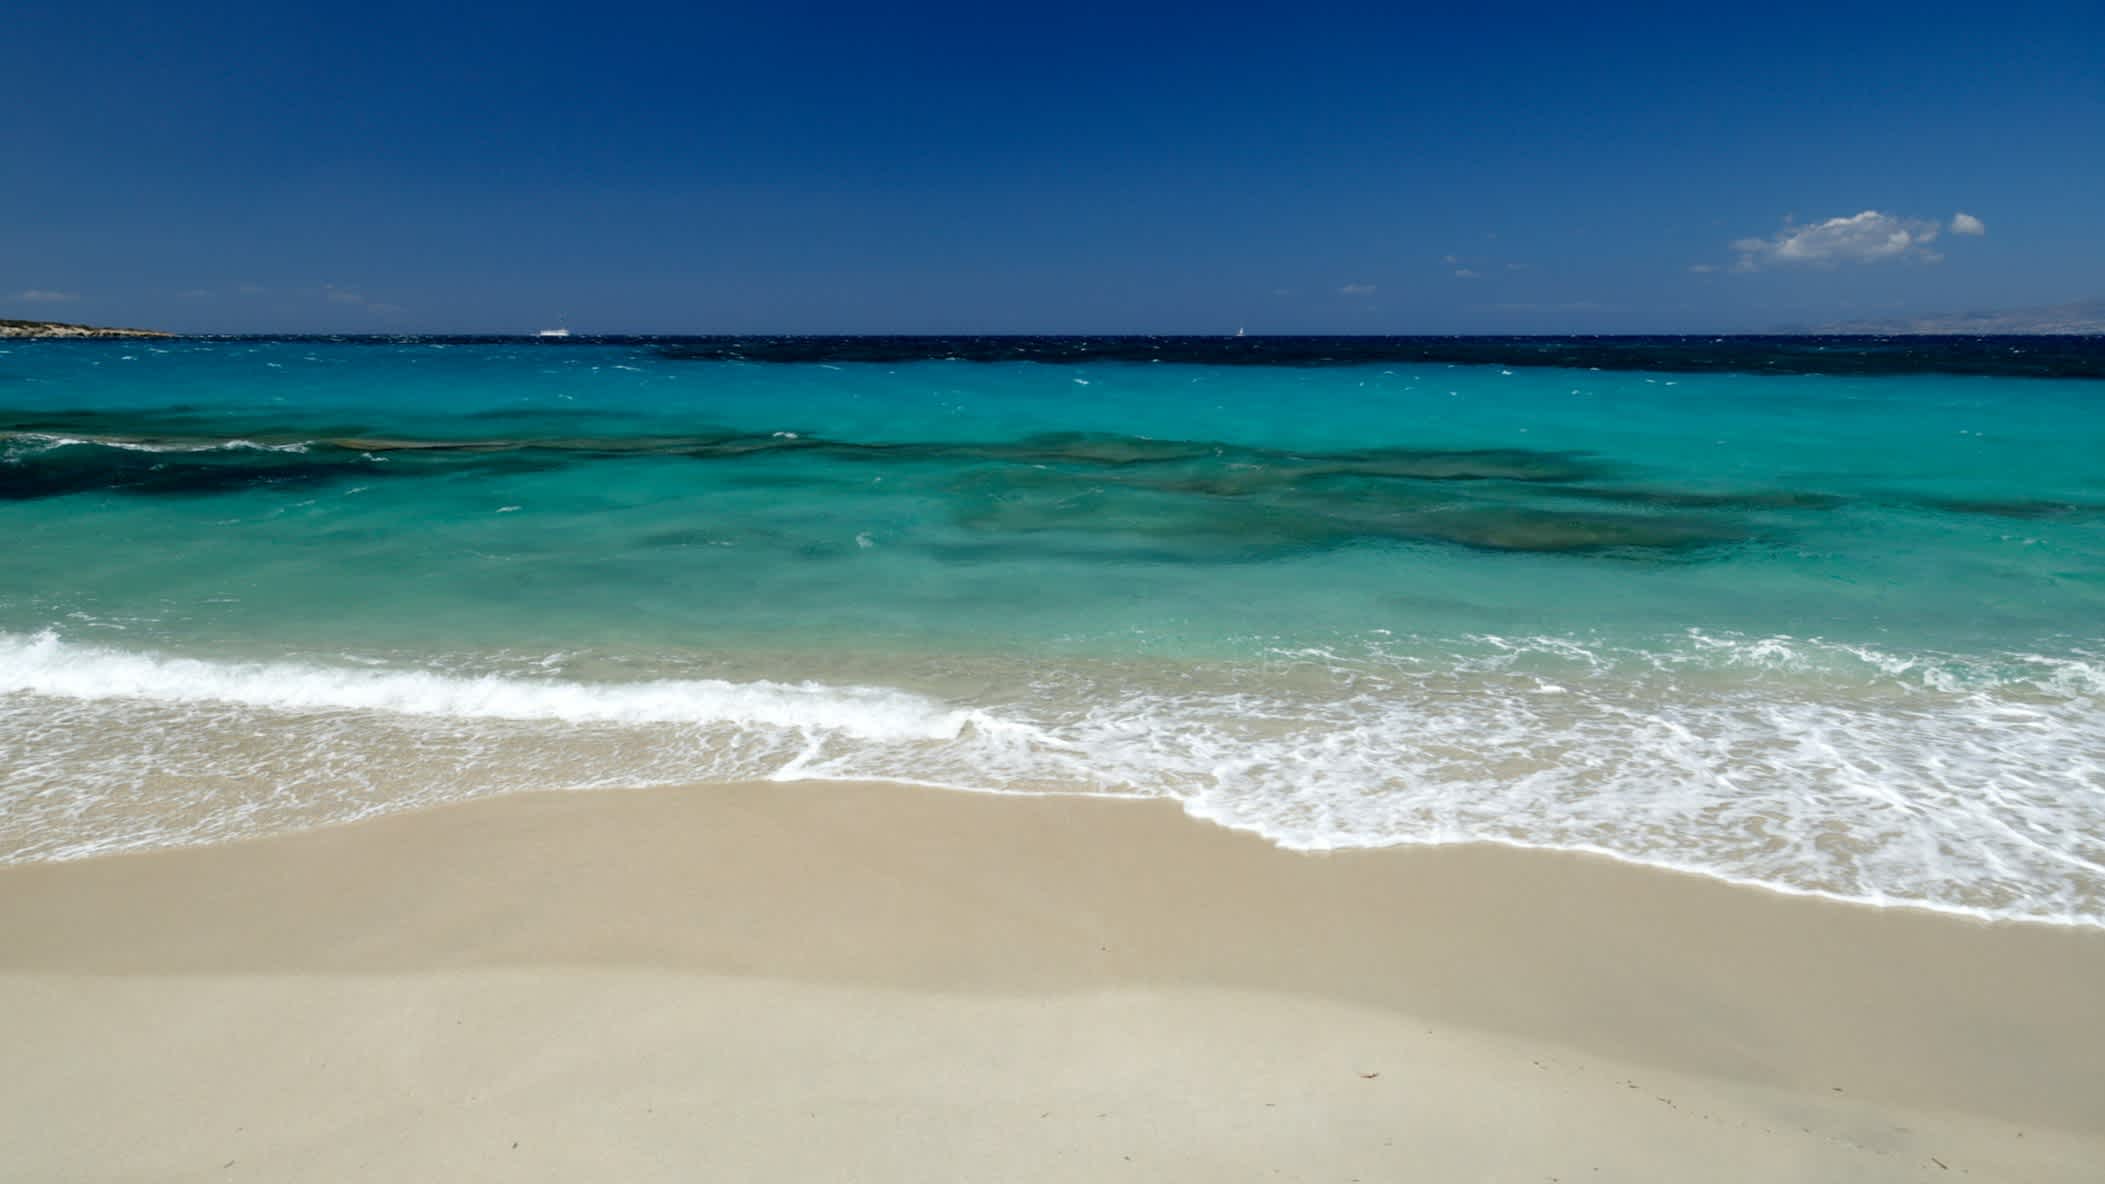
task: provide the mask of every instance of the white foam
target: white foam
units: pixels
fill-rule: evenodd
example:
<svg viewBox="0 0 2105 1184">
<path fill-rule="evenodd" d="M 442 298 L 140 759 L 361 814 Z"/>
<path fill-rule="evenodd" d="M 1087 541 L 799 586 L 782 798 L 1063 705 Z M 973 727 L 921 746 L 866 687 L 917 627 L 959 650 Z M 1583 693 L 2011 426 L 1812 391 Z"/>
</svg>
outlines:
<svg viewBox="0 0 2105 1184">
<path fill-rule="evenodd" d="M 144 453 L 188 453 L 222 451 L 261 451 L 291 453 L 305 453 L 310 447 L 306 442 L 271 444 L 239 438 L 209 441 L 143 441 L 112 437 L 79 437 L 33 432 L 0 433 L 0 441 L 8 445 L 11 452 L 25 451 L 34 452 L 69 447 L 100 447 Z"/>
<path fill-rule="evenodd" d="M 1571 638 L 1485 637 L 1440 646 L 1294 647 L 1255 665 L 1144 670 L 1008 666 L 956 684 L 993 688 L 963 704 L 887 687 L 691 679 L 591 682 L 561 679 L 531 661 L 488 676 L 376 665 L 208 661 L 81 644 L 49 633 L 0 637 L 0 859 L 60 858 L 131 846 L 197 842 L 508 790 L 803 778 L 889 781 L 1001 792 L 1117 794 L 1176 798 L 1192 814 L 1302 850 L 1471 842 L 1579 850 L 1788 891 L 2002 918 L 2105 926 L 2105 662 L 2092 652 L 1979 656 L 1898 652 L 1798 638 L 1690 634 L 1638 648 Z"/>
<path fill-rule="evenodd" d="M 874 740 L 953 738 L 974 715 L 903 692 L 879 688 L 677 679 L 608 685 L 496 676 L 464 678 L 423 671 L 387 671 L 282 663 L 228 663 L 136 653 L 66 642 L 48 631 L 32 636 L 0 634 L 0 695 L 13 692 L 80 700 L 130 699 L 182 704 L 226 704 L 282 712 L 375 712 L 424 717 L 634 725 L 711 723 L 825 730 Z"/>
</svg>

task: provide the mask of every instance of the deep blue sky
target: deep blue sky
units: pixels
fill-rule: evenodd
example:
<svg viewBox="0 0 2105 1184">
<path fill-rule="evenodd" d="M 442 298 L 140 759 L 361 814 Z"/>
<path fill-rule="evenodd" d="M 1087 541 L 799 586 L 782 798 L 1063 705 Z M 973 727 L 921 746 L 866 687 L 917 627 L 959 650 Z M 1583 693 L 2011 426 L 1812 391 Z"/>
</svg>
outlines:
<svg viewBox="0 0 2105 1184">
<path fill-rule="evenodd" d="M 878 6 L 802 3 L 637 8 L 571 3 L 462 11 L 427 3 L 15 5 L 0 35 L 0 315 L 230 331 L 529 330 L 559 321 L 582 331 L 1575 331 L 1752 329 L 1846 318 L 2049 303 L 2105 295 L 2105 4 L 1661 6 L 1598 12 L 1585 5 L 1369 6 Z M 1802 235 L 1807 226 L 1868 211 L 1880 216 Z M 1978 218 L 1985 234 L 1954 233 L 1958 212 Z"/>
</svg>

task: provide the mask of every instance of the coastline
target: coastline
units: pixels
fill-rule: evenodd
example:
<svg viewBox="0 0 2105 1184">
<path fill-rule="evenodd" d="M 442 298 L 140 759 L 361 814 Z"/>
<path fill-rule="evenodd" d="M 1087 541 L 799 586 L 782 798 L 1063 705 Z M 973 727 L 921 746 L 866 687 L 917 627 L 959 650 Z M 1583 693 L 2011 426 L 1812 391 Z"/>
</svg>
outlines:
<svg viewBox="0 0 2105 1184">
<path fill-rule="evenodd" d="M 0 318 L 0 339 L 153 338 L 157 339 L 174 338 L 176 334 L 163 331 L 129 328 L 94 326 L 71 323 L 22 320 Z"/>
<path fill-rule="evenodd" d="M 22 1175 L 328 1179 L 367 1173 L 553 1179 L 614 1165 L 624 1178 L 690 1177 L 703 1170 L 767 1177 L 1260 1178 L 1273 1166 L 1307 1175 L 1773 1179 L 2084 1178 L 2105 1153 L 2105 1077 L 2094 989 L 2105 980 L 2105 934 L 1790 897 L 1588 856 L 1479 846 L 1300 855 L 1186 817 L 1170 802 L 986 796 L 888 786 L 790 783 L 490 798 L 282 837 L 0 870 L 0 1016 L 18 1068 L 0 1089 L 0 1165 Z"/>
</svg>

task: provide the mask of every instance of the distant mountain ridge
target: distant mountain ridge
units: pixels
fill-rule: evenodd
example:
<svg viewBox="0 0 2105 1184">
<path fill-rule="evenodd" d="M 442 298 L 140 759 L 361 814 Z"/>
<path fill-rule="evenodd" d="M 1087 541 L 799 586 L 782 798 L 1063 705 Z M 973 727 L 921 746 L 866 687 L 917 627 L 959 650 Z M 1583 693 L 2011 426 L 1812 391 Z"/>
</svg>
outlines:
<svg viewBox="0 0 2105 1184">
<path fill-rule="evenodd" d="M 1885 320 L 1857 320 L 1824 325 L 1813 332 L 1840 334 L 2008 335 L 2082 335 L 2105 334 L 2105 299 L 2091 299 L 2044 307 L 1970 312 Z"/>
<path fill-rule="evenodd" d="M 175 336 L 165 332 L 141 329 L 100 327 L 60 322 L 0 319 L 0 338 L 50 337 L 69 338 L 160 338 Z"/>
</svg>

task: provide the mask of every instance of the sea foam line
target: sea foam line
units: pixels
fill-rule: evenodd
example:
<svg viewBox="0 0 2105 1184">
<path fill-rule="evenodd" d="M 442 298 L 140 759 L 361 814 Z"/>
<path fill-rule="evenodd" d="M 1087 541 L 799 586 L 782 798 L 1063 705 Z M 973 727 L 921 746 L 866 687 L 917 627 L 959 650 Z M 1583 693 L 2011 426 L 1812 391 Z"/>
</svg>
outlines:
<svg viewBox="0 0 2105 1184">
<path fill-rule="evenodd" d="M 0 693 L 20 692 L 82 700 L 138 699 L 169 703 L 223 703 L 280 712 L 368 711 L 421 717 L 617 724 L 724 724 L 824 730 L 875 740 L 954 738 L 981 714 L 948 707 L 909 693 L 885 688 L 691 679 L 598 684 L 492 675 L 465 678 L 428 672 L 337 668 L 291 663 L 223 662 L 131 652 L 62 641 L 54 631 L 32 635 L 0 634 Z"/>
<path fill-rule="evenodd" d="M 309 452 L 309 442 L 264 443 L 243 438 L 190 442 L 132 440 L 109 437 L 78 437 L 34 432 L 0 433 L 0 444 L 28 444 L 30 451 L 46 451 L 67 447 L 99 447 L 146 453 L 191 453 L 225 451 L 256 451 L 290 453 Z"/>
<path fill-rule="evenodd" d="M 121 848 L 213 841 L 518 790 L 782 780 L 882 781 L 991 792 L 1108 794 L 1176 799 L 1189 814 L 1303 851 L 1475 842 L 1582 852 L 1786 892 L 2000 919 L 2105 926 L 2105 724 L 2093 659 L 2010 654 L 1965 666 L 1952 655 L 1903 655 L 1790 639 L 1681 638 L 1653 650 L 1609 649 L 1563 639 L 1478 639 L 1476 658 L 1387 659 L 1375 690 L 1280 682 L 1268 670 L 1241 686 L 1139 685 L 1122 675 L 1054 671 L 1045 685 L 982 705 L 951 705 L 901 689 L 688 679 L 598 683 L 543 677 L 189 659 L 69 642 L 51 632 L 0 636 L 0 851 L 0 858 L 61 859 Z M 1327 669 L 1353 660 L 1305 649 L 1304 659 Z M 1563 693 L 1541 693 L 1548 672 Z"/>
</svg>

